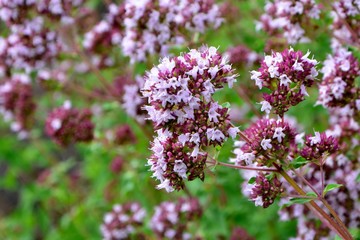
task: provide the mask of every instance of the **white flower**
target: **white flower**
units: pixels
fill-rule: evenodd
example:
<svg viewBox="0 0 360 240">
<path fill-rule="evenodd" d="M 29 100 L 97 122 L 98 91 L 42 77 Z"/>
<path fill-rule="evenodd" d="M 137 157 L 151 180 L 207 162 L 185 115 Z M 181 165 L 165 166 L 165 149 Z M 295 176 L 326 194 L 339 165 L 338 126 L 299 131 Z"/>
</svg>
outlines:
<svg viewBox="0 0 360 240">
<path fill-rule="evenodd" d="M 273 135 L 273 138 L 277 138 L 278 142 L 281 143 L 283 138 L 285 137 L 285 134 L 283 132 L 284 129 L 281 127 L 277 127 L 277 129 L 276 127 Z"/>
<path fill-rule="evenodd" d="M 234 139 L 239 131 L 240 130 L 236 127 L 231 127 L 230 129 L 229 127 L 228 133 L 230 137 Z"/>
<path fill-rule="evenodd" d="M 185 143 L 189 140 L 189 137 L 190 133 L 185 133 L 187 134 L 183 134 L 179 135 L 178 140 L 184 147 Z"/>
<path fill-rule="evenodd" d="M 254 80 L 255 81 L 255 85 L 258 86 L 259 89 L 262 89 L 262 79 L 260 79 L 261 73 L 257 71 L 254 70 L 250 72 L 251 74 L 251 80 Z"/>
<path fill-rule="evenodd" d="M 269 114 L 272 108 L 269 102 L 268 102 L 264 100 L 265 101 L 261 101 L 260 104 L 262 105 L 261 107 L 261 111 L 265 111 L 267 115 Z"/>
<path fill-rule="evenodd" d="M 192 134 L 190 139 L 189 142 L 194 142 L 197 146 L 200 142 L 200 138 L 199 133 L 195 133 L 193 134 Z"/>
<path fill-rule="evenodd" d="M 219 106 L 216 102 L 212 102 L 210 106 L 209 113 L 208 112 L 209 117 L 209 121 L 212 121 L 216 123 L 219 121 L 217 117 L 221 115 L 215 111 L 219 109 Z"/>
<path fill-rule="evenodd" d="M 180 177 L 185 178 L 183 179 L 187 178 L 186 171 L 187 171 L 187 167 L 183 162 L 182 160 L 175 160 L 174 171 L 174 172 L 178 173 Z"/>
<path fill-rule="evenodd" d="M 321 136 L 319 132 L 315 132 L 315 136 L 314 137 L 310 137 L 310 142 L 311 140 L 310 144 L 312 145 L 320 143 L 321 139 Z"/>
<path fill-rule="evenodd" d="M 263 206 L 263 204 L 264 204 L 261 196 L 258 196 L 258 197 L 254 199 L 255 206 Z"/>
<path fill-rule="evenodd" d="M 297 71 L 304 71 L 303 67 L 301 62 L 297 62 L 299 61 L 297 59 L 293 65 L 293 69 Z"/>
<path fill-rule="evenodd" d="M 283 74 L 279 77 L 280 81 L 280 86 L 285 85 L 287 87 L 289 87 L 289 84 L 292 82 L 286 74 Z"/>
<path fill-rule="evenodd" d="M 55 131 L 61 128 L 62 124 L 61 120 L 57 118 L 56 118 L 52 120 L 50 124 L 51 126 Z"/>
<path fill-rule="evenodd" d="M 261 142 L 261 146 L 264 150 L 271 149 L 272 147 L 271 143 L 271 139 L 263 139 Z"/>
<path fill-rule="evenodd" d="M 171 185 L 170 187 L 170 181 L 169 179 L 165 179 L 165 180 L 158 185 L 157 184 L 157 189 L 162 189 L 164 188 L 167 192 L 171 192 L 175 190 L 174 189 Z"/>
</svg>

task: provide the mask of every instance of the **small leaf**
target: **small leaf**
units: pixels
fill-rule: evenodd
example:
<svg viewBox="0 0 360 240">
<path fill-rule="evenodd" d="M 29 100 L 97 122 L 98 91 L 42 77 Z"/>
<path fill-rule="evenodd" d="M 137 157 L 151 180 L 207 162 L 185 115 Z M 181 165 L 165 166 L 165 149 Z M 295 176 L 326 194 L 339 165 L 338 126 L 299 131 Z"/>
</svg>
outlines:
<svg viewBox="0 0 360 240">
<path fill-rule="evenodd" d="M 232 105 L 228 102 L 226 102 L 220 105 L 225 108 L 230 108 L 231 106 Z"/>
<path fill-rule="evenodd" d="M 360 175 L 359 173 L 356 179 L 356 182 L 360 182 Z"/>
<path fill-rule="evenodd" d="M 299 197 L 291 198 L 288 203 L 284 204 L 284 207 L 288 207 L 294 204 L 303 204 L 311 201 L 317 198 L 317 195 L 313 192 L 310 192 L 306 193 L 306 196 L 315 197 L 313 198 L 305 198 Z"/>
<path fill-rule="evenodd" d="M 310 162 L 304 158 L 300 156 L 299 156 L 293 160 L 290 164 L 296 169 L 301 167 Z"/>
<path fill-rule="evenodd" d="M 256 177 L 253 177 L 249 179 L 248 184 L 252 184 L 256 181 Z"/>
<path fill-rule="evenodd" d="M 331 191 L 335 189 L 339 188 L 343 186 L 342 184 L 328 184 L 325 188 L 323 192 L 323 196 L 325 196 L 327 192 Z"/>
<path fill-rule="evenodd" d="M 317 194 L 313 192 L 310 192 L 306 193 L 306 196 L 310 196 L 316 198 L 317 198 Z"/>
</svg>

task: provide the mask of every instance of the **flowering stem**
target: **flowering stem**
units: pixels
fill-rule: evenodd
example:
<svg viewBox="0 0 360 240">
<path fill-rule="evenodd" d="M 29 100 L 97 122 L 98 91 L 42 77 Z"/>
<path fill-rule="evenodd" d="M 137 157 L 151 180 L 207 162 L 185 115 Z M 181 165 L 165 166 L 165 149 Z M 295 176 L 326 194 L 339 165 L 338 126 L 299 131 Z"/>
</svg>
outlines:
<svg viewBox="0 0 360 240">
<path fill-rule="evenodd" d="M 311 201 L 307 204 L 308 208 L 310 204 L 310 209 L 312 209 L 315 214 L 319 216 L 319 218 L 327 221 L 323 221 L 326 225 L 344 239 L 348 240 L 352 240 L 353 239 L 351 235 L 346 228 L 344 229 L 338 221 L 334 221 L 326 212 L 317 205 L 314 201 Z M 301 195 L 306 195 L 306 193 L 280 166 L 275 163 L 273 163 L 273 164 L 278 171 L 295 190 Z"/>
<path fill-rule="evenodd" d="M 318 206 L 314 200 L 313 200 L 305 204 L 312 212 L 318 216 L 321 221 L 345 240 L 351 240 L 353 239 L 351 235 L 348 231 L 346 227 L 343 227 L 344 225 L 338 217 L 335 212 L 333 214 L 332 211 L 333 209 L 329 206 L 332 210 L 328 209 L 336 220 L 330 217 L 323 209 Z M 273 161 L 273 165 L 284 178 L 295 190 L 298 194 L 302 195 L 306 195 L 306 192 L 283 170 L 284 169 Z M 251 145 L 251 142 L 243 132 L 239 131 L 238 134 L 247 142 Z M 309 184 L 307 180 L 302 177 L 305 183 Z M 265 154 L 264 157 L 270 159 Z M 324 200 L 324 202 L 326 202 L 325 206 L 329 204 Z M 312 189 L 316 192 L 316 191 L 312 186 Z M 323 199 L 320 198 L 321 202 Z"/>
<path fill-rule="evenodd" d="M 250 170 L 257 171 L 274 172 L 278 172 L 278 170 L 274 168 L 264 168 L 252 167 L 237 165 L 230 164 L 218 161 L 213 159 L 213 161 L 209 163 L 211 163 L 215 165 L 215 166 L 218 165 L 225 166 L 231 168 L 237 169 Z"/>
<path fill-rule="evenodd" d="M 297 178 L 298 177 L 307 185 L 311 188 L 318 197 L 318 198 L 325 206 L 330 212 L 332 216 L 333 216 L 343 230 L 344 229 L 347 233 L 347 228 L 333 209 L 328 203 L 325 199 L 323 195 L 319 193 L 318 192 L 313 186 L 313 185 L 308 182 L 305 178 L 294 169 L 291 170 L 296 174 Z M 323 166 L 323 162 L 321 159 L 320 164 L 321 175 L 322 193 L 324 189 L 324 183 Z M 351 235 L 350 236 L 351 238 Z"/>
<path fill-rule="evenodd" d="M 321 192 L 325 191 L 324 190 L 324 176 L 323 165 L 324 164 L 320 163 L 320 167 L 321 179 Z"/>
</svg>

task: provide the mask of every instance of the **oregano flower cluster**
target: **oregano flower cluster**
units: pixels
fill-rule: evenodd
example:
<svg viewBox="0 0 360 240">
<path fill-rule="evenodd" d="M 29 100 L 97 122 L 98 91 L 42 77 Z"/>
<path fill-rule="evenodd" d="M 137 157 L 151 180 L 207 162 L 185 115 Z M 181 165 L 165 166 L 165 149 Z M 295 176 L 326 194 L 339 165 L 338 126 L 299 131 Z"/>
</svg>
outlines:
<svg viewBox="0 0 360 240">
<path fill-rule="evenodd" d="M 105 214 L 103 223 L 100 228 L 104 240 L 112 240 L 129 239 L 136 236 L 135 234 L 137 228 L 143 225 L 145 216 L 146 216 L 146 212 L 144 208 L 142 208 L 140 204 L 136 202 L 131 202 L 120 205 L 120 204 L 114 205 L 112 211 Z"/>
<path fill-rule="evenodd" d="M 360 98 L 359 94 L 360 90 L 355 84 L 355 80 L 360 74 L 360 68 L 358 62 L 352 53 L 343 48 L 338 48 L 333 55 L 329 55 L 325 61 L 324 60 L 324 65 L 321 71 L 323 74 L 323 80 L 320 84 L 319 89 L 319 98 L 317 103 L 322 105 L 326 108 L 343 107 L 349 104 L 355 111 L 360 109 L 360 103 L 356 104 L 356 100 L 359 102 L 358 98 Z"/>
<path fill-rule="evenodd" d="M 318 73 L 315 67 L 318 63 L 315 59 L 309 59 L 310 53 L 309 50 L 305 55 L 300 51 L 295 51 L 291 48 L 280 53 L 278 52 L 274 52 L 270 55 L 266 55 L 258 71 L 251 71 L 251 79 L 254 80 L 259 89 L 266 88 L 270 89 L 270 94 L 267 93 L 263 93 L 264 101 L 261 102 L 261 111 L 265 111 L 268 115 L 272 109 L 276 115 L 277 113 L 281 118 L 288 109 L 292 106 L 294 106 L 304 100 L 305 96 L 309 96 L 306 90 L 306 87 L 311 87 Z"/>
<path fill-rule="evenodd" d="M 320 6 L 316 4 L 314 0 L 302 0 L 298 1 L 286 0 L 276 0 L 272 1 L 268 1 L 265 6 L 265 12 L 257 23 L 256 29 L 260 30 L 260 29 L 266 32 L 271 36 L 275 36 L 276 37 L 280 36 L 285 38 L 289 44 L 295 44 L 299 42 L 308 42 L 311 40 L 306 36 L 307 30 L 312 19 L 318 19 L 320 12 Z"/>
<path fill-rule="evenodd" d="M 91 121 L 92 114 L 90 110 L 86 109 L 81 110 L 71 107 L 71 103 L 67 101 L 62 107 L 56 108 L 50 112 L 46 120 L 45 129 L 47 134 L 57 143 L 62 146 L 67 146 L 72 143 L 77 142 L 88 142 L 92 140 L 94 136 L 93 135 L 94 125 Z"/>
<path fill-rule="evenodd" d="M 247 141 L 239 141 L 235 143 L 237 148 L 234 152 L 237 156 L 232 160 L 235 164 L 244 165 L 249 165 L 256 164 L 260 166 L 271 166 L 272 162 L 263 155 L 270 156 L 275 159 L 281 159 L 286 157 L 296 150 L 296 138 L 297 134 L 294 128 L 285 120 L 279 120 L 264 118 L 263 119 L 259 119 L 243 131 L 244 136 L 246 137 Z"/>
<path fill-rule="evenodd" d="M 153 1 L 148 0 L 134 1 L 127 0 L 122 4 L 118 6 L 112 3 L 109 7 L 109 14 L 85 36 L 84 45 L 87 49 L 92 50 L 96 48 L 100 48 L 103 43 L 104 47 L 109 46 L 120 46 L 124 55 L 130 57 L 131 62 L 145 61 L 149 55 L 158 54 L 165 56 L 171 46 L 183 44 L 187 39 L 189 34 L 197 32 L 203 33 L 208 28 L 218 28 L 222 22 L 220 15 L 220 8 L 211 0 L 199 0 L 195 1 L 183 0 Z"/>
<path fill-rule="evenodd" d="M 203 211 L 197 198 L 181 198 L 176 202 L 163 202 L 159 205 L 155 207 L 155 212 L 151 219 L 150 225 L 156 236 L 160 239 L 192 239 L 194 236 L 186 232 L 187 226 L 192 221 L 199 219 L 202 215 Z"/>
<path fill-rule="evenodd" d="M 6 79 L 0 86 L 0 113 L 3 117 L 5 121 L 11 121 L 11 128 L 13 131 L 18 133 L 20 138 L 25 138 L 28 136 L 28 132 L 31 128 L 34 121 L 33 117 L 36 107 L 36 103 L 34 102 L 31 83 L 31 79 L 27 75 L 21 74 L 14 74 L 10 79 Z"/>
<path fill-rule="evenodd" d="M 163 58 L 160 64 L 152 69 L 145 78 L 145 84 L 142 91 L 144 96 L 148 98 L 149 105 L 144 107 L 147 111 L 157 130 L 157 135 L 152 144 L 153 153 L 148 162 L 153 172 L 153 176 L 161 182 L 157 188 L 164 188 L 168 191 L 178 190 L 184 187 L 184 179 L 192 180 L 198 177 L 204 179 L 203 171 L 207 155 L 203 148 L 211 145 L 216 146 L 220 145 L 229 137 L 235 137 L 238 129 L 232 126 L 229 120 L 228 109 L 219 105 L 212 97 L 215 92 L 223 87 L 227 83 L 231 88 L 236 76 L 225 58 L 221 56 L 214 47 L 205 48 L 198 50 L 193 50 L 178 57 L 170 58 Z"/>
</svg>

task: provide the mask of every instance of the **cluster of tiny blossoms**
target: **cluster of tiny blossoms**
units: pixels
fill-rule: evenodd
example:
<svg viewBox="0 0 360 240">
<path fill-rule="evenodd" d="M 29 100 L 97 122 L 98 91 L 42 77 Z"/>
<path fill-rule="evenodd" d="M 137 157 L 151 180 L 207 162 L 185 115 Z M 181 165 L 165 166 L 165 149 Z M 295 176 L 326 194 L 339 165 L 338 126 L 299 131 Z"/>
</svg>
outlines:
<svg viewBox="0 0 360 240">
<path fill-rule="evenodd" d="M 195 0 L 197 1 L 184 0 L 149 1 L 151 0 L 132 1 L 128 0 L 119 6 L 112 4 L 109 8 L 109 14 L 85 36 L 84 46 L 90 50 L 95 50 L 104 47 L 98 44 L 100 43 L 106 46 L 120 46 L 124 55 L 130 57 L 132 62 L 145 61 L 148 55 L 157 53 L 163 56 L 167 55 L 170 46 L 184 43 L 187 36 L 185 35 L 194 32 L 204 32 L 207 28 L 212 27 L 216 28 L 221 24 L 220 11 L 218 6 L 211 0 Z"/>
<path fill-rule="evenodd" d="M 296 131 L 288 121 L 280 119 L 278 120 L 264 118 L 256 121 L 243 131 L 243 134 L 247 141 L 236 141 L 235 143 L 234 158 L 229 160 L 237 165 L 261 168 L 265 166 L 267 167 L 271 167 L 273 162 L 279 159 L 293 158 L 297 151 L 297 144 L 299 136 Z M 264 174 L 259 171 L 242 171 L 244 179 L 243 194 L 255 203 L 255 205 L 266 208 L 273 204 L 275 199 L 284 191 L 282 184 L 277 178 L 277 176 L 266 173 Z M 252 178 L 254 181 L 250 182 Z"/>
<path fill-rule="evenodd" d="M 305 32 L 304 28 L 309 27 L 309 23 L 311 19 L 318 19 L 319 17 L 320 9 L 314 0 L 302 0 L 298 1 L 288 0 L 276 0 L 272 2 L 269 1 L 265 6 L 266 13 L 262 15 L 260 20 L 257 24 L 257 28 L 258 30 L 262 29 L 270 35 L 273 36 L 282 36 L 287 40 L 289 44 L 294 44 L 300 42 L 307 42 L 310 40 L 305 36 Z"/>
<path fill-rule="evenodd" d="M 237 46 L 229 48 L 226 52 L 225 54 L 229 56 L 229 61 L 233 66 L 238 68 L 249 67 L 253 66 L 255 64 L 260 61 L 261 57 L 255 52 L 254 52 L 250 49 L 244 45 L 237 45 Z"/>
<path fill-rule="evenodd" d="M 135 237 L 134 234 L 136 232 L 136 228 L 143 225 L 144 218 L 146 215 L 146 211 L 141 207 L 139 203 L 134 202 L 130 202 L 122 205 L 118 204 L 114 205 L 113 210 L 110 212 L 105 214 L 103 223 L 100 228 L 102 235 L 104 240 L 110 240 L 131 239 L 131 237 Z"/>
<path fill-rule="evenodd" d="M 12 130 L 19 133 L 19 137 L 22 138 L 26 137 L 31 126 L 33 122 L 33 116 L 35 109 L 36 105 L 33 100 L 31 82 L 30 78 L 26 75 L 20 74 L 14 74 L 10 79 L 6 79 L 4 83 L 0 85 L 0 113 L 6 121 L 12 121 L 11 128 Z"/>
<path fill-rule="evenodd" d="M 155 212 L 151 219 L 150 225 L 152 229 L 156 235 L 159 239 L 171 239 L 180 240 L 193 239 L 190 233 L 185 232 L 188 224 L 192 221 L 201 217 L 202 213 L 202 209 L 199 202 L 196 198 L 181 198 L 176 202 L 163 202 L 155 208 Z"/>
<path fill-rule="evenodd" d="M 62 146 L 66 146 L 72 143 L 77 142 L 88 142 L 93 139 L 93 135 L 94 125 L 91 121 L 92 113 L 88 109 L 80 110 L 71 107 L 71 102 L 65 102 L 63 106 L 55 109 L 51 112 L 49 114 L 46 120 L 46 124 L 45 129 L 47 134 L 57 143 Z"/>
<path fill-rule="evenodd" d="M 360 103 L 356 104 L 356 100 L 360 102 L 357 98 L 359 97 L 360 89 L 355 86 L 355 79 L 360 75 L 360 71 L 359 64 L 355 57 L 352 54 L 352 53 L 342 48 L 340 48 L 335 51 L 335 54 L 328 56 L 321 71 L 323 74 L 323 80 L 319 87 L 319 99 L 317 103 L 322 105 L 326 108 L 343 107 L 349 104 L 353 106 L 352 107 L 356 111 L 360 109 Z"/>
<path fill-rule="evenodd" d="M 268 115 L 273 108 L 274 113 L 282 117 L 287 110 L 292 106 L 294 106 L 304 100 L 305 96 L 309 96 L 306 90 L 306 87 L 310 87 L 314 83 L 315 77 L 319 74 L 315 68 L 317 61 L 313 59 L 309 59 L 310 52 L 304 55 L 301 51 L 295 51 L 291 48 L 285 50 L 281 53 L 275 52 L 270 55 L 266 55 L 258 71 L 251 71 L 251 78 L 260 89 L 264 87 L 271 90 L 271 94 L 264 93 L 263 95 L 264 101 L 261 102 L 262 106 L 260 111 L 265 111 Z"/>
<path fill-rule="evenodd" d="M 331 13 L 333 20 L 331 27 L 333 33 L 332 44 L 332 48 L 335 49 L 342 47 L 343 44 L 347 44 L 351 45 L 358 44 L 360 36 L 360 2 L 355 0 L 340 0 L 333 3 L 333 10 Z"/>
<path fill-rule="evenodd" d="M 31 14 L 38 15 L 43 15 L 55 20 L 59 20 L 64 23 L 68 24 L 73 22 L 72 13 L 74 9 L 79 7 L 83 4 L 84 0 L 25 0 L 21 1 L 17 0 L 0 0 L 0 19 L 9 25 L 22 25 Z"/>
<path fill-rule="evenodd" d="M 11 32 L 10 35 L 5 38 L 0 37 L 0 54 L 1 58 L 0 63 L 0 76 L 9 75 L 11 69 L 24 70 L 28 72 L 34 69 L 38 69 L 42 68 L 58 55 L 60 48 L 57 33 L 44 27 L 44 23 L 42 17 L 38 17 L 24 23 L 24 26 Z"/>
<path fill-rule="evenodd" d="M 264 208 L 266 208 L 273 204 L 275 199 L 283 192 L 284 192 L 284 188 L 282 187 L 282 183 L 278 180 L 277 176 L 272 176 L 269 174 L 258 173 L 255 179 L 254 183 L 248 185 L 245 191 L 248 191 L 250 200 L 254 202 L 256 206 L 261 206 Z"/>
<path fill-rule="evenodd" d="M 153 154 L 148 161 L 154 176 L 161 182 L 157 188 L 164 188 L 168 191 L 178 190 L 184 187 L 184 179 L 192 180 L 198 177 L 204 179 L 204 171 L 207 153 L 201 149 L 211 145 L 215 146 L 220 145 L 230 136 L 234 138 L 239 130 L 232 126 L 229 120 L 228 109 L 219 105 L 212 97 L 215 91 L 221 89 L 227 82 L 231 88 L 236 76 L 226 60 L 221 56 L 214 47 L 205 47 L 200 50 L 193 50 L 178 57 L 168 58 L 163 58 L 160 64 L 149 72 L 145 79 L 145 84 L 142 90 L 144 97 L 148 98 L 149 105 L 144 107 L 147 111 L 157 130 L 157 134 L 152 145 Z"/>
</svg>

